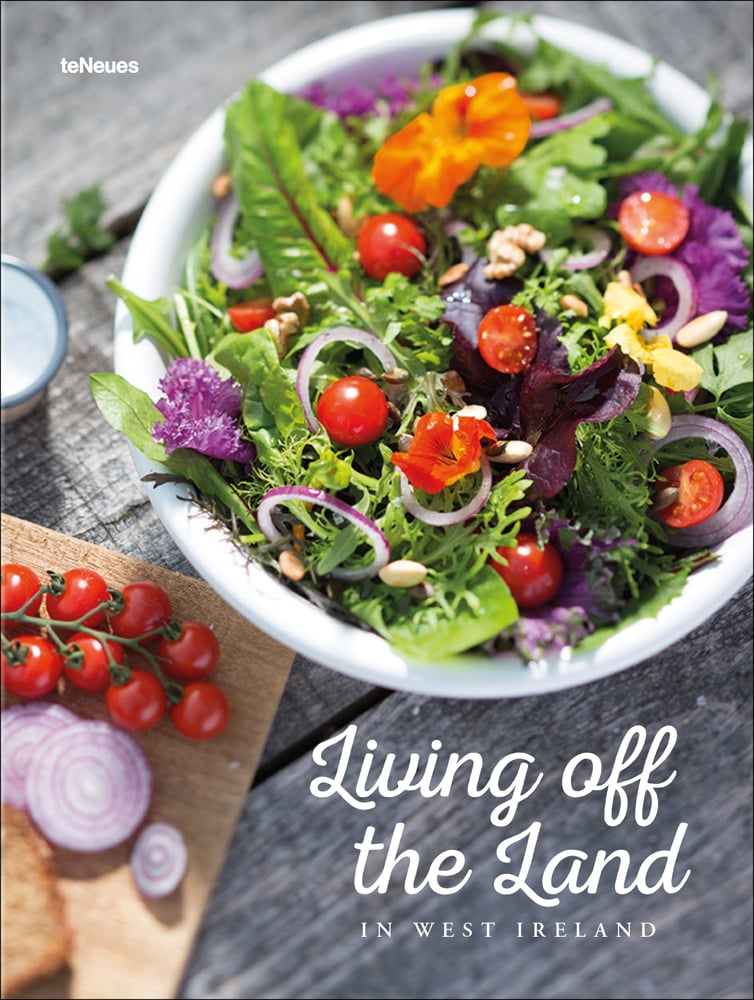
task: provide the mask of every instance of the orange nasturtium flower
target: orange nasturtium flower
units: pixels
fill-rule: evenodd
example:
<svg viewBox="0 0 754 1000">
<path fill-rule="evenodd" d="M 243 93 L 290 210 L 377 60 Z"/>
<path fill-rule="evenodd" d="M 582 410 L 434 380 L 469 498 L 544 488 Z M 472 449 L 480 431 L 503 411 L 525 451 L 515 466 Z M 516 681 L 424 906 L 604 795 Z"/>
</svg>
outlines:
<svg viewBox="0 0 754 1000">
<path fill-rule="evenodd" d="M 406 476 L 412 486 L 430 494 L 436 494 L 465 476 L 479 470 L 482 442 L 493 443 L 496 439 L 495 431 L 487 421 L 470 416 L 451 415 L 440 411 L 432 411 L 422 416 L 418 421 L 408 451 L 395 453 L 391 457 L 392 461 Z"/>
<path fill-rule="evenodd" d="M 481 165 L 497 168 L 508 166 L 525 148 L 530 132 L 530 114 L 516 87 L 516 78 L 506 73 L 488 73 L 470 82 L 453 85 L 441 90 L 434 102 L 431 113 L 424 112 L 387 140 L 375 155 L 372 175 L 376 187 L 408 212 L 419 212 L 430 206 L 444 207 L 449 204 L 458 186 L 470 179 Z"/>
</svg>

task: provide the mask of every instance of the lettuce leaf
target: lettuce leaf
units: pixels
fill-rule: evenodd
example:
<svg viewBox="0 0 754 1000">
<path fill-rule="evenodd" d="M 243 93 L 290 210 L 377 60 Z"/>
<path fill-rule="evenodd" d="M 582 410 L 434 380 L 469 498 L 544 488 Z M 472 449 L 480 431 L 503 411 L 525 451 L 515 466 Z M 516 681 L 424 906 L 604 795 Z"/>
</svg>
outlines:
<svg viewBox="0 0 754 1000">
<path fill-rule="evenodd" d="M 353 587 L 344 593 L 343 602 L 348 609 L 393 644 L 398 651 L 409 657 L 439 662 L 495 637 L 518 617 L 518 610 L 507 586 L 494 570 L 485 565 L 474 579 L 468 580 L 462 601 L 450 608 L 442 602 L 429 599 L 418 603 L 409 599 L 397 600 L 394 589 L 381 584 L 375 586 L 366 597 Z"/>
<path fill-rule="evenodd" d="M 250 530 L 257 531 L 257 525 L 249 509 L 232 486 L 208 458 L 190 449 L 180 449 L 168 454 L 163 446 L 152 437 L 153 425 L 162 418 L 149 396 L 129 383 L 119 375 L 111 373 L 95 373 L 90 376 L 90 386 L 96 403 L 106 421 L 113 427 L 125 435 L 130 442 L 150 460 L 161 463 L 173 474 L 192 483 L 202 495 L 216 498 Z"/>
<path fill-rule="evenodd" d="M 244 230 L 249 234 L 261 257 L 273 296 L 278 296 L 301 290 L 310 297 L 317 292 L 317 275 L 323 272 L 338 273 L 348 264 L 354 249 L 325 208 L 321 206 L 307 173 L 301 146 L 315 129 L 319 113 L 309 105 L 282 94 L 260 81 L 250 82 L 227 110 L 225 136 L 234 188 L 242 209 Z M 320 282 L 319 295 L 326 289 Z"/>
<path fill-rule="evenodd" d="M 295 371 L 282 365 L 271 333 L 262 327 L 251 335 L 235 333 L 226 335 L 215 348 L 213 358 L 229 372 L 244 389 L 242 417 L 251 438 L 257 446 L 260 461 L 264 464 L 275 465 L 281 441 L 289 437 L 304 437 L 309 434 L 304 413 L 295 389 Z"/>
</svg>

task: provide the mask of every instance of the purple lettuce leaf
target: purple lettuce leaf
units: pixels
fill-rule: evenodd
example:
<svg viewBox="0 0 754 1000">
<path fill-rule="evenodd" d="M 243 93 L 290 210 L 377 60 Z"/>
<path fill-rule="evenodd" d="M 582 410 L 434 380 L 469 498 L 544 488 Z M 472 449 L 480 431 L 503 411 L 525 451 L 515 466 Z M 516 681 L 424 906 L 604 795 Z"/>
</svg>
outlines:
<svg viewBox="0 0 754 1000">
<path fill-rule="evenodd" d="M 463 277 L 445 288 L 442 295 L 447 307 L 440 319 L 452 326 L 454 331 L 453 346 L 455 365 L 469 389 L 492 393 L 500 381 L 501 375 L 484 361 L 478 351 L 478 328 L 486 313 L 497 306 L 509 303 L 511 299 L 522 287 L 518 279 L 490 280 L 484 277 L 483 271 L 488 261 L 483 258 L 477 258 Z"/>
<path fill-rule="evenodd" d="M 575 466 L 577 457 L 576 429 L 581 422 L 601 422 L 615 417 L 624 412 L 635 400 L 641 384 L 641 373 L 638 365 L 615 347 L 610 352 L 587 368 L 574 374 L 566 374 L 550 366 L 533 364 L 525 372 L 519 400 L 518 427 L 513 427 L 512 434 L 531 443 L 535 449 L 524 465 L 527 475 L 532 481 L 532 495 L 545 498 L 554 496 L 566 485 Z"/>
</svg>

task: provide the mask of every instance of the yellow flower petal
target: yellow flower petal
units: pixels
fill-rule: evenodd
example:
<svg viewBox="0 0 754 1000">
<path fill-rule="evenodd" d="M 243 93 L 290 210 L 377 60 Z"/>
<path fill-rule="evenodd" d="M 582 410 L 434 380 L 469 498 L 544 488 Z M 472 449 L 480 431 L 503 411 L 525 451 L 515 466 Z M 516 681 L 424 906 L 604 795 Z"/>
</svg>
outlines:
<svg viewBox="0 0 754 1000">
<path fill-rule="evenodd" d="M 610 282 L 607 286 L 604 297 L 604 310 L 599 322 L 601 326 L 608 328 L 616 320 L 621 321 L 629 325 L 633 330 L 638 331 L 648 326 L 653 327 L 657 322 L 657 316 L 645 298 L 632 289 L 619 282 Z"/>
<path fill-rule="evenodd" d="M 662 347 L 651 351 L 651 364 L 655 381 L 660 385 L 675 391 L 688 391 L 698 386 L 703 375 L 703 370 L 700 365 L 691 358 L 679 351 L 669 348 Z"/>
<path fill-rule="evenodd" d="M 644 338 L 638 335 L 632 327 L 625 323 L 621 323 L 606 335 L 605 342 L 610 347 L 618 346 L 626 354 L 636 361 L 645 365 L 651 364 L 651 354 Z"/>
</svg>

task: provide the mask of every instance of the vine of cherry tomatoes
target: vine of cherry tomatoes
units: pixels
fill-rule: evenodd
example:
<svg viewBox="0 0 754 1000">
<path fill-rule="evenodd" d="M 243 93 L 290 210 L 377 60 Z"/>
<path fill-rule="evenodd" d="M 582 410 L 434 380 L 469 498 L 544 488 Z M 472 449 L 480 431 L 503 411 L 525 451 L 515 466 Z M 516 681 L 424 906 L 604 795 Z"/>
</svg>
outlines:
<svg viewBox="0 0 754 1000">
<path fill-rule="evenodd" d="M 219 735 L 226 726 L 230 710 L 227 698 L 219 687 L 208 679 L 220 659 L 220 644 L 212 629 L 200 622 L 174 620 L 169 594 L 160 586 L 147 580 L 133 581 L 120 590 L 112 589 L 97 571 L 78 567 L 62 574 L 50 572 L 44 585 L 34 571 L 21 563 L 3 564 L 0 597 L 2 612 L 2 687 L 22 698 L 44 697 L 67 682 L 85 691 L 104 693 L 106 708 L 114 721 L 128 730 L 146 730 L 158 724 L 167 714 L 178 731 L 193 739 L 205 740 Z"/>
</svg>

